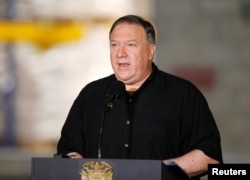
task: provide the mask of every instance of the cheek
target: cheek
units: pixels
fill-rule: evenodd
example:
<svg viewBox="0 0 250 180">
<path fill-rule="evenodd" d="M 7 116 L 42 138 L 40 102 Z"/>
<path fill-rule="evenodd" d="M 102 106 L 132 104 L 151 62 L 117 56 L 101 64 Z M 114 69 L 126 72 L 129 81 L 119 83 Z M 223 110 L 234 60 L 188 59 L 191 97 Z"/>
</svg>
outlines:
<svg viewBox="0 0 250 180">
<path fill-rule="evenodd" d="M 114 60 L 116 56 L 114 51 L 112 51 L 111 50 L 110 55 L 111 62 L 114 61 Z"/>
<path fill-rule="evenodd" d="M 112 50 L 110 50 L 110 56 L 112 57 L 114 55 L 114 51 Z"/>
</svg>

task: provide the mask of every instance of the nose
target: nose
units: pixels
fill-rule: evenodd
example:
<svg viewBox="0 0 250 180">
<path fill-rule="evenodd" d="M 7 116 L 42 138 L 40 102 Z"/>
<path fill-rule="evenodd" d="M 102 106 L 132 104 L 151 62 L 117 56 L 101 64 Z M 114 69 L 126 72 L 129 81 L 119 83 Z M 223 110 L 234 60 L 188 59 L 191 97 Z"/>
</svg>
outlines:
<svg viewBox="0 0 250 180">
<path fill-rule="evenodd" d="M 117 53 L 117 57 L 121 58 L 126 57 L 127 53 L 126 55 L 126 50 L 124 46 L 120 46 Z"/>
</svg>

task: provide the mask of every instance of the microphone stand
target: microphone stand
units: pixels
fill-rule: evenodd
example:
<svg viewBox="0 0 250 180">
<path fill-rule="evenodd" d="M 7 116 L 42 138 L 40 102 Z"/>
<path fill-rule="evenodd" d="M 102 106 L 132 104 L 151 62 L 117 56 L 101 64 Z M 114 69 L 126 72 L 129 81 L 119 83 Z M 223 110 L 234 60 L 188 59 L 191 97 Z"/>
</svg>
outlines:
<svg viewBox="0 0 250 180">
<path fill-rule="evenodd" d="M 98 159 L 101 159 L 102 147 L 101 148 L 102 144 L 102 139 L 103 129 L 105 117 L 105 113 L 109 111 L 108 110 L 112 108 L 114 104 L 117 100 L 119 96 L 119 94 L 115 94 L 109 95 L 108 93 L 107 97 L 108 97 L 107 103 L 102 114 L 99 133 L 98 149 Z"/>
<path fill-rule="evenodd" d="M 98 147 L 98 159 L 101 159 L 101 143 L 102 139 L 103 127 L 105 115 L 105 111 L 107 110 L 107 106 L 102 114 L 101 120 L 101 124 L 99 132 L 99 136 Z"/>
</svg>

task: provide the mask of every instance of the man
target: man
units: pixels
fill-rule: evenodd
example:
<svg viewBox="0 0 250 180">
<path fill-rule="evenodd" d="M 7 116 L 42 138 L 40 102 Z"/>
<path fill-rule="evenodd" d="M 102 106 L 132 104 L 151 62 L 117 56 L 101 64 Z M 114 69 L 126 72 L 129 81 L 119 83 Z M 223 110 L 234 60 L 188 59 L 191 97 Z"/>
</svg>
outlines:
<svg viewBox="0 0 250 180">
<path fill-rule="evenodd" d="M 188 81 L 159 70 L 153 62 L 153 58 L 156 50 L 155 35 L 155 31 L 151 23 L 135 15 L 127 15 L 116 20 L 112 26 L 109 35 L 111 64 L 114 71 L 114 74 L 90 83 L 83 88 L 73 104 L 62 130 L 61 137 L 58 144 L 57 151 L 58 154 L 65 154 L 72 158 L 113 158 L 136 159 L 151 159 L 162 160 L 166 162 L 172 161 L 179 165 L 191 178 L 206 173 L 209 164 L 222 163 L 222 156 L 219 131 L 205 98 L 202 94 L 193 84 Z"/>
</svg>

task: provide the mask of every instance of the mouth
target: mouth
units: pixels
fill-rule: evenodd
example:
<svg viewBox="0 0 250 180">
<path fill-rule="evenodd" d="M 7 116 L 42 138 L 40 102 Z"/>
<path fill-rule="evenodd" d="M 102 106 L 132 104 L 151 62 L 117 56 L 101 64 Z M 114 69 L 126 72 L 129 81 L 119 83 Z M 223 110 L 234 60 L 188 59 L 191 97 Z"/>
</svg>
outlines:
<svg viewBox="0 0 250 180">
<path fill-rule="evenodd" d="M 129 66 L 129 64 L 127 63 L 118 63 L 119 70 L 120 69 L 127 69 Z"/>
</svg>

